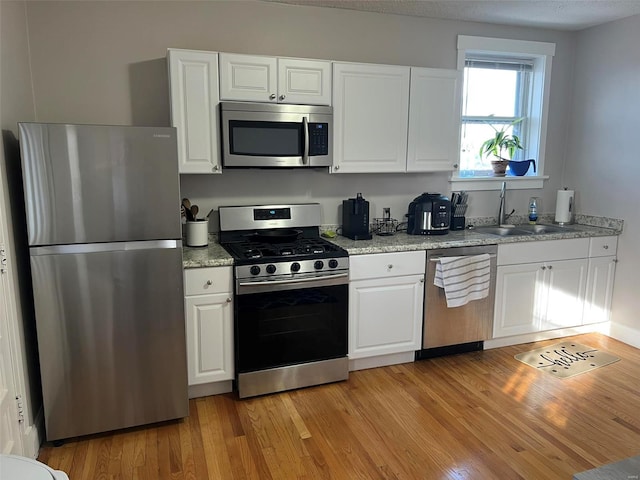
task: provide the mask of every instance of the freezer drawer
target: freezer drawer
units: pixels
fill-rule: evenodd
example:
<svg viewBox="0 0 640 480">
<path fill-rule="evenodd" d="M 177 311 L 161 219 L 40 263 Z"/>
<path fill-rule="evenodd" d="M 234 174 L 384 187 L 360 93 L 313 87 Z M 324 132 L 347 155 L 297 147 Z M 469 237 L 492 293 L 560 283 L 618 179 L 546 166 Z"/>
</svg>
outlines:
<svg viewBox="0 0 640 480">
<path fill-rule="evenodd" d="M 104 245 L 83 246 L 77 254 L 55 246 L 51 249 L 32 249 L 31 260 L 47 439 L 53 440 L 106 431 L 188 416 L 185 328 L 183 305 L 182 258 L 180 242 L 173 242 L 175 248 L 145 248 L 144 244 L 116 244 L 111 249 Z M 50 253 L 62 250 L 69 253 Z"/>
<path fill-rule="evenodd" d="M 174 128 L 162 127 L 147 127 L 19 123 L 20 139 L 29 246 L 180 238 L 179 185 L 177 158 L 176 132 Z"/>
</svg>

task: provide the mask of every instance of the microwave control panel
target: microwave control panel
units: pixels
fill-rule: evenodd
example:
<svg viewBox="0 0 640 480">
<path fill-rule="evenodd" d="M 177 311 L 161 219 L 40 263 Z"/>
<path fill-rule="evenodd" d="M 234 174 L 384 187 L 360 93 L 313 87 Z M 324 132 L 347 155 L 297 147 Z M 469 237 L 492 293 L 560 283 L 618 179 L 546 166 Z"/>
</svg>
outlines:
<svg viewBox="0 0 640 480">
<path fill-rule="evenodd" d="M 319 156 L 328 155 L 329 142 L 328 140 L 329 134 L 328 130 L 329 130 L 327 123 L 308 123 L 309 133 L 309 156 Z"/>
</svg>

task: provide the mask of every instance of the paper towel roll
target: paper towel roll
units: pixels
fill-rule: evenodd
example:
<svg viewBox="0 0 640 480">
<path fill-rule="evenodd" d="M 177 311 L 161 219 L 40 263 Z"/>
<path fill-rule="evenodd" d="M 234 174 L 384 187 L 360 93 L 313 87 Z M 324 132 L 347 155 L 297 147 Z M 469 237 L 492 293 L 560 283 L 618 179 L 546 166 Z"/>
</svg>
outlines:
<svg viewBox="0 0 640 480">
<path fill-rule="evenodd" d="M 562 224 L 567 223 L 572 223 L 573 219 L 574 190 L 559 190 L 557 193 L 557 197 L 555 218 L 555 222 Z"/>
</svg>

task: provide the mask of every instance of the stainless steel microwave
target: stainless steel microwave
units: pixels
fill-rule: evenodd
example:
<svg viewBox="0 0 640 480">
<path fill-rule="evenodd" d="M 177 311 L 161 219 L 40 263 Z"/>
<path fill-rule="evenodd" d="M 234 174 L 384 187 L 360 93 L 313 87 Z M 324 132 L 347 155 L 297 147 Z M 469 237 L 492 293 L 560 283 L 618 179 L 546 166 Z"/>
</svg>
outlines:
<svg viewBox="0 0 640 480">
<path fill-rule="evenodd" d="M 223 166 L 228 168 L 251 167 L 265 168 L 284 167 L 327 167 L 332 165 L 332 147 L 333 115 L 332 108 L 327 106 L 318 106 L 229 102 L 220 102 L 223 146 L 222 150 Z"/>
</svg>

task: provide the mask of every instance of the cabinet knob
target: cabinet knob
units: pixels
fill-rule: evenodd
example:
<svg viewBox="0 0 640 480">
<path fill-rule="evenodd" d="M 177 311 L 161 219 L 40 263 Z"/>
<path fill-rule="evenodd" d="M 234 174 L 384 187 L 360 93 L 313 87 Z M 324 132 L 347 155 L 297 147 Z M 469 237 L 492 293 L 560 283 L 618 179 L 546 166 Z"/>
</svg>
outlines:
<svg viewBox="0 0 640 480">
<path fill-rule="evenodd" d="M 393 267 L 393 264 L 388 264 L 387 268 L 390 269 L 394 268 Z"/>
<path fill-rule="evenodd" d="M 207 280 L 206 285 L 211 286 L 213 284 L 212 280 Z"/>
<path fill-rule="evenodd" d="M 269 97 L 270 100 L 272 100 L 276 99 L 276 94 L 271 94 Z"/>
<path fill-rule="evenodd" d="M 542 270 L 546 270 L 547 267 L 543 265 L 541 268 Z"/>
<path fill-rule="evenodd" d="M 459 165 L 456 163 L 457 164 L 453 164 L 453 168 L 456 169 L 457 169 Z"/>
<path fill-rule="evenodd" d="M 614 258 L 613 261 L 614 263 L 618 263 L 618 259 L 616 258 Z"/>
<path fill-rule="evenodd" d="M 424 283 L 425 281 L 424 277 L 420 278 L 420 283 Z"/>
<path fill-rule="evenodd" d="M 548 266 L 548 269 L 551 270 L 552 268 L 552 266 Z"/>
<path fill-rule="evenodd" d="M 214 171 L 218 171 L 219 170 L 219 166 L 218 165 L 214 165 L 213 168 Z"/>
<path fill-rule="evenodd" d="M 231 303 L 232 302 L 232 298 L 230 297 L 229 296 L 226 300 L 227 303 Z"/>
<path fill-rule="evenodd" d="M 333 167 L 335 171 L 336 170 L 339 170 L 339 165 L 337 165 Z"/>
<path fill-rule="evenodd" d="M 286 98 L 285 95 L 280 95 L 279 100 L 284 100 Z"/>
<path fill-rule="evenodd" d="M 603 244 L 603 249 L 607 250 L 609 247 L 606 243 L 604 246 Z"/>
</svg>

